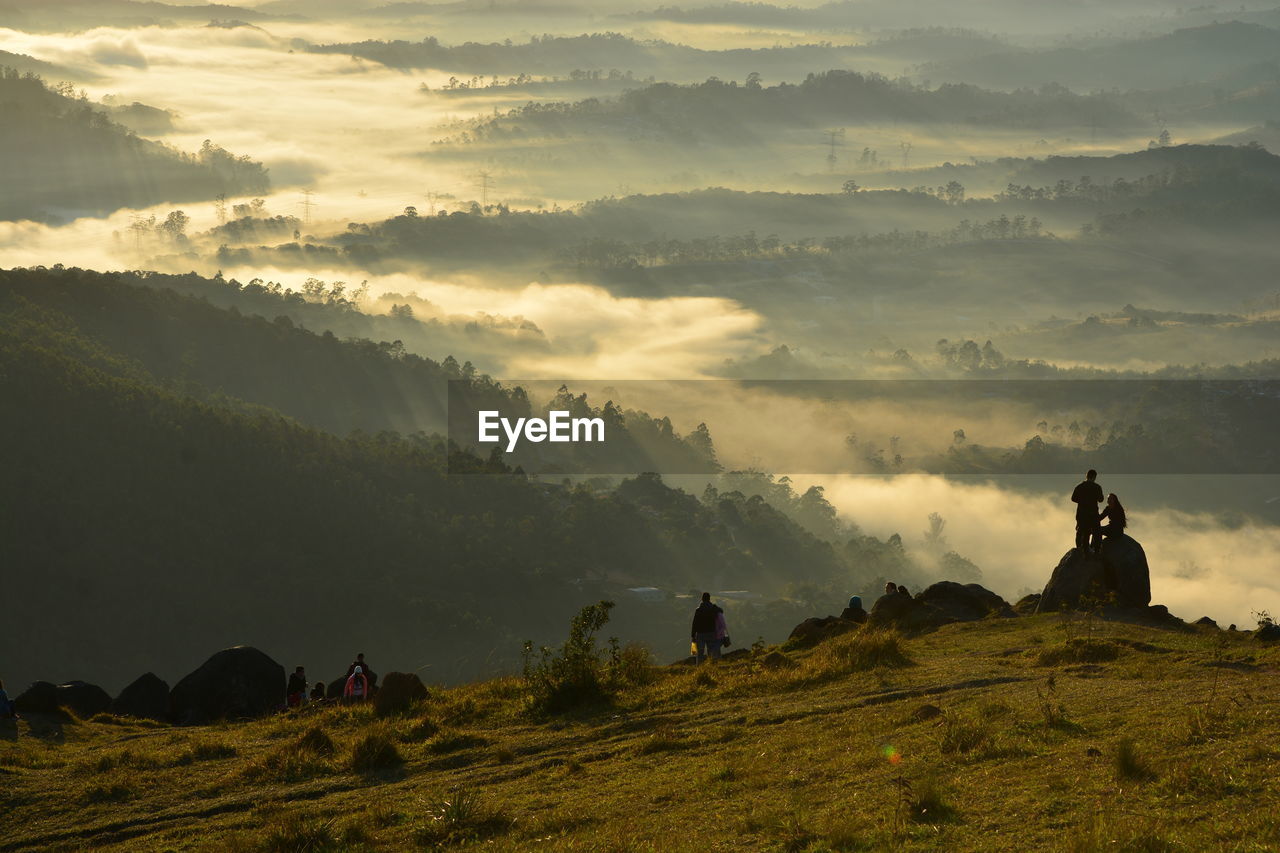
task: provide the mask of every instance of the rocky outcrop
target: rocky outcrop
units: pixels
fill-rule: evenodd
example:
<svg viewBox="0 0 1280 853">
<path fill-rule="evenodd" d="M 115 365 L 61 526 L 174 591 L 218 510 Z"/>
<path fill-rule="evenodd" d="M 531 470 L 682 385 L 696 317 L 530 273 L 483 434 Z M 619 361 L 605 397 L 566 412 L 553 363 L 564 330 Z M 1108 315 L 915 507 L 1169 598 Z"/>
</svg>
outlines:
<svg viewBox="0 0 1280 853">
<path fill-rule="evenodd" d="M 284 668 L 260 650 L 247 646 L 237 646 L 216 653 L 197 669 L 178 682 L 169 694 L 169 716 L 173 721 L 186 724 L 201 723 L 222 719 L 243 719 L 264 715 L 284 705 L 285 675 Z"/>
<path fill-rule="evenodd" d="M 124 688 L 111 704 L 110 711 L 114 715 L 148 719 L 163 720 L 168 713 L 169 685 L 153 673 L 149 672 L 141 676 Z"/>
<path fill-rule="evenodd" d="M 1145 610 L 1151 601 L 1149 570 L 1144 551 L 1137 541 L 1125 535 L 1105 539 L 1100 554 L 1073 548 L 1063 556 L 1042 593 L 1036 612 L 1045 612 L 1088 608 L 1092 606 L 1109 606 L 1127 610 Z"/>
<path fill-rule="evenodd" d="M 942 581 L 932 585 L 914 597 L 893 593 L 881 596 L 873 606 L 868 622 L 871 627 L 890 627 L 910 631 L 924 630 L 955 622 L 970 621 L 992 617 L 1011 617 L 1017 615 L 1009 604 L 1003 598 L 978 584 L 962 584 L 951 581 Z"/>
<path fill-rule="evenodd" d="M 1265 642 L 1275 642 L 1280 641 L 1280 626 L 1272 622 L 1265 622 L 1260 624 L 1254 634 L 1254 639 Z"/>
<path fill-rule="evenodd" d="M 71 681 L 58 685 L 38 680 L 14 700 L 18 712 L 35 713 L 57 713 L 62 709 L 69 709 L 81 718 L 88 718 L 107 710 L 111 703 L 111 697 L 101 687 L 81 681 Z"/>
<path fill-rule="evenodd" d="M 809 647 L 825 640 L 857 629 L 860 623 L 840 617 L 828 616 L 823 618 L 813 617 L 805 620 L 794 628 L 788 637 L 787 645 L 793 648 L 800 648 Z"/>
<path fill-rule="evenodd" d="M 979 620 L 990 616 L 1013 617 L 1017 615 L 1008 602 L 998 595 L 976 583 L 962 584 L 951 581 L 940 581 L 932 585 L 916 596 L 916 600 L 934 609 L 948 622 Z"/>
<path fill-rule="evenodd" d="M 1015 613 L 1021 616 L 1032 615 L 1036 612 L 1037 608 L 1042 596 L 1038 593 L 1023 596 L 1013 607 Z"/>
<path fill-rule="evenodd" d="M 57 686 L 50 682 L 42 681 L 35 681 L 25 691 L 17 696 L 14 701 L 16 710 L 23 713 L 57 713 L 61 709 L 58 700 Z"/>
<path fill-rule="evenodd" d="M 404 713 L 412 709 L 415 704 L 428 698 L 428 689 L 415 673 L 390 672 L 385 675 L 381 686 L 374 698 L 375 713 L 379 716 L 387 716 Z"/>
</svg>

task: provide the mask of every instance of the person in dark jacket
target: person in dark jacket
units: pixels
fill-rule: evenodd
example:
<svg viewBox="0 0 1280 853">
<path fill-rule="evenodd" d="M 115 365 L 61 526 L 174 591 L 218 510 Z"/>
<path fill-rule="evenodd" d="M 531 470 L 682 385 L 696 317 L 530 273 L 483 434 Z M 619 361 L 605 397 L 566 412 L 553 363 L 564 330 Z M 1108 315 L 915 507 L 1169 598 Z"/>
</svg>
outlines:
<svg viewBox="0 0 1280 853">
<path fill-rule="evenodd" d="M 294 673 L 289 676 L 286 694 L 288 707 L 299 707 L 307 697 L 308 683 L 303 666 L 297 666 Z"/>
<path fill-rule="evenodd" d="M 323 701 L 326 697 L 326 684 L 322 681 L 317 681 L 309 694 L 312 701 Z"/>
<path fill-rule="evenodd" d="M 1095 481 L 1097 476 L 1096 470 L 1090 469 L 1086 475 L 1086 479 L 1075 487 L 1070 500 L 1077 504 L 1076 515 L 1076 550 L 1096 549 L 1100 541 L 1098 504 L 1103 501 L 1103 491 Z"/>
<path fill-rule="evenodd" d="M 701 602 L 693 615 L 691 630 L 691 638 L 696 648 L 696 661 L 700 664 L 709 656 L 717 661 L 720 657 L 721 640 L 717 635 L 718 617 L 723 614 L 723 609 L 711 603 L 710 593 L 704 591 Z"/>
<path fill-rule="evenodd" d="M 1122 535 L 1127 525 L 1126 512 L 1114 492 L 1107 495 L 1107 504 L 1098 521 L 1109 520 L 1108 524 L 1100 528 L 1101 536 L 1110 538 Z"/>
</svg>

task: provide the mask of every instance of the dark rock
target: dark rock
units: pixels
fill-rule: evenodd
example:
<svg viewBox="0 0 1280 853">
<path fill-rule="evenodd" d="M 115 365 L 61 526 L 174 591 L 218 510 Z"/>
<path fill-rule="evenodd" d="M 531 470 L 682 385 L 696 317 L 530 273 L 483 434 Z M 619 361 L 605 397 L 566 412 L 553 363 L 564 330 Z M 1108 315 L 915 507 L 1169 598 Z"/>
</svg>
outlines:
<svg viewBox="0 0 1280 853">
<path fill-rule="evenodd" d="M 787 643 L 793 647 L 809 647 L 825 640 L 857 629 L 859 623 L 832 616 L 822 617 L 813 617 L 805 620 L 794 628 L 789 637 Z"/>
<path fill-rule="evenodd" d="M 343 699 L 347 677 L 348 676 L 344 676 L 329 682 L 326 688 L 326 697 L 330 698 Z"/>
<path fill-rule="evenodd" d="M 148 672 L 140 677 L 123 689 L 113 701 L 110 709 L 111 713 L 120 716 L 160 720 L 166 718 L 168 707 L 169 685 L 155 674 Z"/>
<path fill-rule="evenodd" d="M 57 693 L 59 706 L 67 708 L 83 719 L 87 719 L 110 708 L 112 700 L 109 694 L 101 687 L 81 681 L 72 681 L 57 686 Z"/>
<path fill-rule="evenodd" d="M 1076 548 L 1068 551 L 1054 570 L 1037 607 L 1037 613 L 1088 607 L 1092 603 L 1099 605 L 1110 604 L 1123 609 L 1146 609 L 1150 603 L 1149 569 L 1144 552 L 1139 543 L 1126 535 L 1105 538 L 1099 555 Z"/>
<path fill-rule="evenodd" d="M 850 607 L 846 607 L 842 612 L 840 616 L 841 619 L 861 624 L 866 622 L 868 618 L 868 613 L 861 607 L 854 608 Z"/>
<path fill-rule="evenodd" d="M 961 584 L 950 581 L 942 581 L 932 585 L 915 597 L 892 594 L 883 595 L 874 604 L 867 623 L 874 627 L 894 627 L 901 630 L 914 631 L 924 630 L 955 622 L 979 620 L 991 616 L 1011 617 L 1016 615 L 1011 606 L 998 595 L 977 584 Z"/>
<path fill-rule="evenodd" d="M 919 606 L 913 598 L 895 593 L 888 593 L 879 597 L 874 604 L 870 612 L 867 624 L 872 627 L 895 627 L 906 628 L 916 621 Z"/>
<path fill-rule="evenodd" d="M 739 647 L 721 655 L 721 661 L 735 661 L 750 658 L 752 653 L 750 649 Z M 690 658 L 690 660 L 696 662 L 696 658 Z"/>
<path fill-rule="evenodd" d="M 689 666 L 696 665 L 696 656 L 690 655 L 690 656 L 674 661 L 669 666 Z"/>
<path fill-rule="evenodd" d="M 1042 596 L 1037 593 L 1025 596 L 1012 606 L 1014 610 L 1018 615 L 1033 615 L 1036 611 Z"/>
<path fill-rule="evenodd" d="M 1267 642 L 1273 642 L 1280 641 L 1280 625 L 1270 622 L 1260 624 L 1253 635 L 1256 640 Z"/>
<path fill-rule="evenodd" d="M 930 704 L 926 704 L 919 707 L 912 712 L 910 716 L 911 719 L 918 722 L 926 721 L 940 716 L 942 713 L 941 709 L 934 705 Z"/>
<path fill-rule="evenodd" d="M 169 695 L 169 717 L 179 723 L 201 723 L 222 719 L 245 719 L 263 715 L 285 705 L 285 669 L 260 650 L 246 646 L 237 646 L 216 653 L 197 669 L 178 682 Z"/>
<path fill-rule="evenodd" d="M 1016 615 L 1012 607 L 1000 596 L 975 583 L 962 584 L 951 581 L 941 581 L 931 585 L 916 597 L 917 602 L 937 610 L 939 615 L 929 614 L 933 620 L 941 618 L 948 622 L 959 621 L 975 621 L 989 616 L 1012 617 Z"/>
<path fill-rule="evenodd" d="M 1215 620 L 1207 616 L 1204 616 L 1195 621 L 1194 625 L 1221 630 Z"/>
<path fill-rule="evenodd" d="M 102 688 L 82 681 L 73 681 L 55 685 L 49 682 L 37 681 L 15 699 L 15 707 L 19 712 L 36 713 L 57 713 L 64 708 L 69 709 L 82 718 L 89 718 L 108 709 L 111 703 L 111 698 Z"/>
<path fill-rule="evenodd" d="M 767 668 L 774 669 L 784 669 L 791 668 L 797 665 L 795 661 L 785 654 L 775 650 L 766 655 L 762 662 Z"/>
<path fill-rule="evenodd" d="M 428 698 L 428 690 L 415 673 L 388 672 L 384 677 L 383 684 L 374 699 L 375 713 L 379 716 L 388 716 L 409 711 L 415 704 Z"/>
<path fill-rule="evenodd" d="M 58 713 L 60 709 L 57 686 L 49 682 L 43 681 L 36 681 L 14 700 L 16 711 L 30 713 Z"/>
</svg>

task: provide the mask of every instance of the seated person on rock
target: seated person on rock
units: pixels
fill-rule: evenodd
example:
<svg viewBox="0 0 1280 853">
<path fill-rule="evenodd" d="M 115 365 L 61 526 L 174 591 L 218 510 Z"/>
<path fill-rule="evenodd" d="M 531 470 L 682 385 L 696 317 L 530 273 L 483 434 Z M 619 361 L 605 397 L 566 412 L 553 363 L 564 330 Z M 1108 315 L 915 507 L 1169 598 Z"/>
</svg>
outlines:
<svg viewBox="0 0 1280 853">
<path fill-rule="evenodd" d="M 1107 504 L 1098 521 L 1109 520 L 1108 524 L 1099 528 L 1103 537 L 1112 538 L 1123 535 L 1127 523 L 1125 510 L 1114 493 L 1110 493 L 1107 497 Z"/>
</svg>

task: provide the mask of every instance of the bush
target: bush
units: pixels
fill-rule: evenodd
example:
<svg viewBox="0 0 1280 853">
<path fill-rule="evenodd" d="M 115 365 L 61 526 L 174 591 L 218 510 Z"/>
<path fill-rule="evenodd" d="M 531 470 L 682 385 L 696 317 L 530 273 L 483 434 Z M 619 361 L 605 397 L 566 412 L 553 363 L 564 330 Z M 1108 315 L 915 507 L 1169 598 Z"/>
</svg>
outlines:
<svg viewBox="0 0 1280 853">
<path fill-rule="evenodd" d="M 270 853 L 317 853 L 338 849 L 339 843 L 333 832 L 333 822 L 305 818 L 298 814 L 290 814 L 282 821 L 268 830 L 261 849 Z"/>
<path fill-rule="evenodd" d="M 1037 664 L 1041 666 L 1053 666 L 1065 663 L 1095 663 L 1115 660 L 1119 655 L 1119 647 L 1112 642 L 1083 638 L 1074 638 L 1062 644 L 1042 649 L 1037 653 Z"/>
<path fill-rule="evenodd" d="M 984 720 L 975 716 L 947 715 L 939 748 L 942 754 L 967 754 L 978 750 L 989 751 L 994 745 L 994 734 L 990 725 Z"/>
<path fill-rule="evenodd" d="M 467 788 L 458 788 L 437 801 L 428 804 L 425 823 L 415 834 L 415 839 L 419 845 L 426 847 L 436 847 L 474 841 L 502 834 L 510 830 L 514 821 L 504 813 L 488 806 L 477 791 Z"/>
<path fill-rule="evenodd" d="M 612 698 L 612 680 L 596 646 L 596 634 L 608 621 L 614 602 L 603 601 L 585 607 L 572 619 L 569 637 L 558 652 L 542 646 L 536 661 L 531 641 L 524 644 L 524 678 L 531 692 L 533 710 L 544 713 L 558 713 L 584 706 L 607 704 Z"/>
<path fill-rule="evenodd" d="M 1131 738 L 1122 738 L 1118 743 L 1114 763 L 1115 775 L 1117 780 L 1148 781 L 1155 778 L 1155 774 L 1138 752 Z"/>
<path fill-rule="evenodd" d="M 282 745 L 253 762 L 242 773 L 248 779 L 292 782 L 311 778 L 331 772 L 333 768 L 328 760 L 336 753 L 336 746 L 326 732 L 318 725 L 312 727 L 294 742 Z"/>
<path fill-rule="evenodd" d="M 351 770 L 357 773 L 368 774 L 386 771 L 399 767 L 404 761 L 391 739 L 382 731 L 375 731 L 367 734 L 353 746 L 349 765 Z"/>
</svg>

